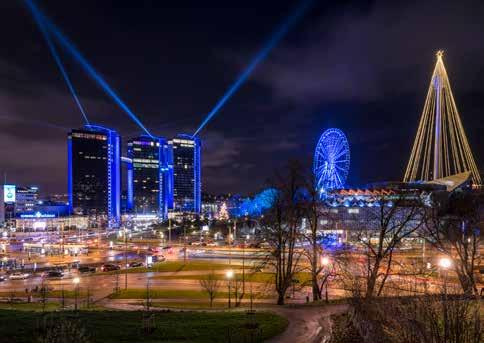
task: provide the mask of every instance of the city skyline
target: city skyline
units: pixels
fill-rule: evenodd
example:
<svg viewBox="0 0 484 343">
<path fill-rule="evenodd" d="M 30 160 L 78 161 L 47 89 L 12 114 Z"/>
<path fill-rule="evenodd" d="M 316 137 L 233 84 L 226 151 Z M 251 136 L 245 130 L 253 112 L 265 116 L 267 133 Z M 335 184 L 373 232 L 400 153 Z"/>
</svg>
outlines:
<svg viewBox="0 0 484 343">
<path fill-rule="evenodd" d="M 443 49 L 451 83 L 476 162 L 481 168 L 484 145 L 479 139 L 483 131 L 479 110 L 482 91 L 476 86 L 483 77 L 481 61 L 484 51 L 471 36 L 481 30 L 480 15 L 483 11 L 482 5 L 469 6 L 443 3 L 439 6 L 410 4 L 390 8 L 378 2 L 370 2 L 356 6 L 348 2 L 330 7 L 316 3 L 280 44 L 256 70 L 249 80 L 201 134 L 203 141 L 203 190 L 216 193 L 228 192 L 251 193 L 262 188 L 267 177 L 289 157 L 310 158 L 319 135 L 326 128 L 339 127 L 347 134 L 352 152 L 352 166 L 347 180 L 351 186 L 378 180 L 401 180 L 403 169 L 408 159 L 424 101 L 436 49 Z M 119 6 L 107 13 L 101 5 L 89 2 L 67 8 L 61 2 L 47 1 L 40 4 L 46 13 L 60 26 L 157 136 L 172 137 L 179 132 L 193 132 L 226 89 L 246 65 L 274 29 L 296 4 L 291 2 L 257 6 L 257 12 L 266 14 L 263 20 L 248 8 L 220 8 L 202 12 L 211 24 L 201 19 L 200 9 L 159 9 L 150 4 L 134 10 Z M 7 39 L 7 55 L 1 54 L 3 79 L 0 85 L 2 160 L 7 161 L 1 168 L 9 183 L 39 185 L 42 192 L 66 192 L 67 156 L 65 144 L 60 144 L 69 128 L 81 126 L 82 118 L 67 90 L 44 41 L 28 12 L 21 4 L 6 4 L 4 12 L 12 15 L 3 25 L 19 28 Z M 63 52 L 62 58 L 94 123 L 118 129 L 125 141 L 142 133 Z M 391 43 L 389 34 L 375 32 L 378 26 L 389 26 L 397 42 Z M 423 32 L 421 38 L 403 30 L 410 23 Z M 13 159 L 17 155 L 40 155 L 40 150 L 44 159 Z M 119 24 L 128 17 L 132 23 L 119 32 Z M 151 51 L 143 62 L 136 56 L 139 51 Z M 423 16 L 431 8 L 437 12 L 424 23 Z M 447 21 L 446 27 L 435 28 L 432 21 Z M 80 25 L 89 12 L 90 26 Z M 309 43 L 310 37 L 321 43 L 315 47 Z M 217 33 L 221 26 L 230 28 L 228 32 Z M 237 37 L 237 44 L 231 43 L 227 36 Z M 351 47 L 359 34 L 362 41 Z M 386 48 L 376 53 L 379 43 Z M 33 43 L 19 46 L 19 40 Z M 195 29 L 203 24 L 203 34 Z M 191 49 L 187 49 L 183 42 L 190 42 Z M 396 19 L 405 17 L 405 25 Z"/>
</svg>

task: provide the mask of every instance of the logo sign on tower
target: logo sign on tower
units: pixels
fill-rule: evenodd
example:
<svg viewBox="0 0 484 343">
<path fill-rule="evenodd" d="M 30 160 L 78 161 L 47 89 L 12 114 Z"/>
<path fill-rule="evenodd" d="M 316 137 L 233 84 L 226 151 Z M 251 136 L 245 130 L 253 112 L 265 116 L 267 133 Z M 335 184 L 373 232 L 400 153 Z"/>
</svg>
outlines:
<svg viewBox="0 0 484 343">
<path fill-rule="evenodd" d="M 4 203 L 15 203 L 16 199 L 16 186 L 14 185 L 4 185 L 4 190 L 3 188 L 4 194 Z"/>
</svg>

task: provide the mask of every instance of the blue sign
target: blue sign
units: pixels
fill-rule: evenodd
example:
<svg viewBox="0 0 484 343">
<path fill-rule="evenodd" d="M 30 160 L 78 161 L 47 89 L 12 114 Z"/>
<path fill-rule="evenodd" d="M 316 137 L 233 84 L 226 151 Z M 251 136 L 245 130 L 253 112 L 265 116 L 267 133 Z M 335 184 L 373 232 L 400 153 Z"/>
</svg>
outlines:
<svg viewBox="0 0 484 343">
<path fill-rule="evenodd" d="M 20 214 L 20 218 L 31 219 L 36 219 L 51 218 L 55 218 L 56 216 L 55 214 L 47 213 L 43 213 L 39 211 L 38 212 L 32 213 L 28 213 Z"/>
</svg>

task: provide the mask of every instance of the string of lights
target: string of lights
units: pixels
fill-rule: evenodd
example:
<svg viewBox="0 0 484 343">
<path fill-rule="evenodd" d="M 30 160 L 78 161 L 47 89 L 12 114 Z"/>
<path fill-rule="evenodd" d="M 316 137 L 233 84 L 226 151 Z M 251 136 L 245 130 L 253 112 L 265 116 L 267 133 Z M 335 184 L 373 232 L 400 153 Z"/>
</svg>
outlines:
<svg viewBox="0 0 484 343">
<path fill-rule="evenodd" d="M 463 125 L 457 108 L 443 60 L 443 52 L 438 50 L 436 64 L 434 69 L 416 136 L 404 177 L 404 181 L 429 180 L 445 177 L 455 174 L 470 171 L 472 175 L 472 180 L 475 185 L 481 185 L 482 181 L 465 133 Z"/>
</svg>

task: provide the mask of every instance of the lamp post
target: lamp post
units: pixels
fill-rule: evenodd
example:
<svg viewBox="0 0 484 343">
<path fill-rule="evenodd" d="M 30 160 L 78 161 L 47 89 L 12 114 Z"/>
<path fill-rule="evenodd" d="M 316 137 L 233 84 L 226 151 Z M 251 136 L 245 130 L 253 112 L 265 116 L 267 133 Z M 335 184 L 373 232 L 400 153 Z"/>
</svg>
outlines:
<svg viewBox="0 0 484 343">
<path fill-rule="evenodd" d="M 330 263 L 330 259 L 326 256 L 322 256 L 321 261 L 321 265 L 323 266 L 323 270 L 327 269 L 326 268 Z M 326 275 L 325 288 L 325 298 L 327 304 L 329 302 L 328 295 L 328 291 L 329 275 L 329 271 L 327 277 Z"/>
<path fill-rule="evenodd" d="M 78 308 L 78 299 L 79 287 L 80 279 L 79 277 L 75 277 L 72 282 L 75 286 L 75 308 L 76 312 Z"/>
<path fill-rule="evenodd" d="M 444 257 L 440 259 L 438 263 L 439 266 L 443 272 L 444 291 L 445 295 L 447 292 L 447 273 L 448 269 L 452 266 L 452 260 L 446 257 Z"/>
<path fill-rule="evenodd" d="M 231 308 L 231 279 L 233 278 L 234 274 L 233 270 L 230 270 L 226 271 L 226 277 L 228 281 L 228 308 Z"/>
<path fill-rule="evenodd" d="M 128 259 L 127 255 L 128 241 L 127 232 L 127 228 L 125 228 L 124 231 L 125 249 L 124 248 L 125 266 L 125 290 L 127 290 L 128 282 L 128 272 L 127 274 L 128 264 L 127 259 Z"/>
</svg>

